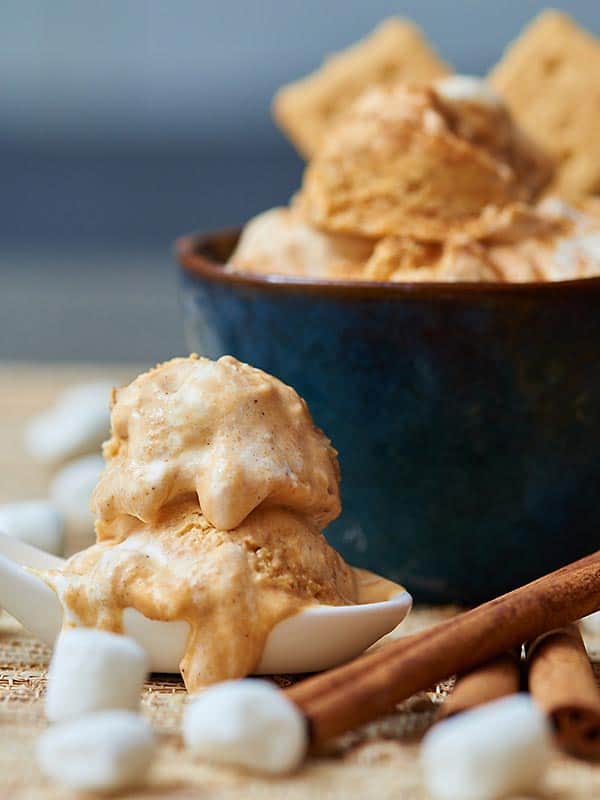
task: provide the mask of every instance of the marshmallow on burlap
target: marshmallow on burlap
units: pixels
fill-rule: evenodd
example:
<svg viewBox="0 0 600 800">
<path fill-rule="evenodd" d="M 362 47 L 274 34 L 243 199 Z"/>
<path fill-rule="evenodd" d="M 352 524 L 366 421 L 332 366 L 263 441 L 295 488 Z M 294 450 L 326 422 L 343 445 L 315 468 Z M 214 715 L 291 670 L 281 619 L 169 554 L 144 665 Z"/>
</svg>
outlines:
<svg viewBox="0 0 600 800">
<path fill-rule="evenodd" d="M 532 792 L 539 788 L 551 749 L 551 731 L 548 719 L 528 695 L 522 693 L 491 702 L 438 723 L 424 737 L 421 754 L 425 783 L 432 800 L 495 800 L 516 794 Z"/>
<path fill-rule="evenodd" d="M 70 550 L 80 550 L 92 545 L 95 539 L 94 516 L 90 509 L 90 501 L 92 493 L 104 469 L 105 465 L 103 458 L 99 455 L 89 455 L 70 462 L 57 472 L 49 487 L 49 497 L 64 516 L 67 530 L 67 539 Z"/>
<path fill-rule="evenodd" d="M 133 640 L 124 636 L 89 628 L 75 628 L 63 631 L 57 640 L 48 671 L 48 679 L 45 705 L 47 718 L 52 721 L 68 720 L 95 711 L 114 709 L 136 710 L 139 706 L 141 692 L 148 669 L 148 661 L 145 651 Z"/>
<path fill-rule="evenodd" d="M 107 792 L 140 785 L 144 782 L 155 750 L 155 738 L 149 724 L 141 715 L 126 711 L 104 711 L 52 726 L 39 738 L 36 749 L 38 764 L 45 775 L 75 790 L 86 791 Z"/>
<path fill-rule="evenodd" d="M 61 393 L 53 407 L 31 419 L 28 424 L 25 433 L 25 445 L 30 455 L 42 464 L 55 465 L 75 457 L 91 453 L 99 449 L 102 443 L 109 435 L 110 424 L 109 405 L 113 384 L 109 382 L 78 384 Z"/>
<path fill-rule="evenodd" d="M 63 551 L 64 529 L 64 520 L 58 509 L 51 503 L 44 500 L 31 500 L 0 505 L 0 531 L 31 545 L 54 555 L 61 555 Z"/>
<path fill-rule="evenodd" d="M 183 718 L 183 735 L 186 745 L 200 756 L 212 762 L 243 767 L 252 770 L 278 774 L 290 772 L 299 766 L 305 755 L 308 743 L 306 724 L 299 710 L 275 685 L 265 681 L 253 679 L 224 681 L 203 691 L 198 696 L 189 698 Z"/>
</svg>

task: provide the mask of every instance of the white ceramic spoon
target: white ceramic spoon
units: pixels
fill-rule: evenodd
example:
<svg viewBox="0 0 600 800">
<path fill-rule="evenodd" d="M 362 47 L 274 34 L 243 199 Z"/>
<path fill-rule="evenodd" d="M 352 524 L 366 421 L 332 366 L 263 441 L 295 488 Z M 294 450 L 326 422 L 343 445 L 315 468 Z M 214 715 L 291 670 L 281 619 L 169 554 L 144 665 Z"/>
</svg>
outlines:
<svg viewBox="0 0 600 800">
<path fill-rule="evenodd" d="M 326 669 L 353 658 L 399 624 L 411 610 L 412 598 L 402 587 L 362 570 L 357 570 L 359 583 L 367 602 L 351 606 L 313 606 L 281 621 L 271 631 L 256 674 L 302 673 Z M 25 567 L 42 570 L 63 568 L 65 561 L 0 532 L 0 606 L 22 623 L 28 630 L 48 645 L 52 646 L 62 627 L 62 608 L 56 594 L 41 579 L 27 571 Z M 138 641 L 148 653 L 152 670 L 156 672 L 177 673 L 189 631 L 188 622 L 165 622 L 150 620 L 134 609 L 127 608 L 123 615 L 125 633 Z"/>
</svg>

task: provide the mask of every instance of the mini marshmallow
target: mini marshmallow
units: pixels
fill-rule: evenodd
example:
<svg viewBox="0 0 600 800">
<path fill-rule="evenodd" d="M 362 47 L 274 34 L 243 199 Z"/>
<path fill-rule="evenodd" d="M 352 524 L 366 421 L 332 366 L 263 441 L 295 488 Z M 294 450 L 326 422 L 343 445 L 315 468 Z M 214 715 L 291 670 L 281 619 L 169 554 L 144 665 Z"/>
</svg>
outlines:
<svg viewBox="0 0 600 800">
<path fill-rule="evenodd" d="M 56 465 L 66 460 L 98 450 L 104 439 L 108 438 L 110 425 L 109 403 L 113 384 L 109 382 L 78 384 L 60 394 L 55 406 L 31 419 L 25 431 L 25 442 L 26 448 L 32 457 L 43 464 Z"/>
<path fill-rule="evenodd" d="M 466 75 L 454 74 L 437 80 L 434 85 L 436 91 L 440 96 L 449 101 L 478 103 L 483 105 L 494 106 L 502 105 L 503 101 L 487 81 L 478 77 Z"/>
<path fill-rule="evenodd" d="M 539 787 L 551 750 L 551 729 L 545 715 L 528 695 L 522 693 L 497 700 L 438 723 L 424 737 L 421 750 L 421 759 L 427 790 L 433 800 L 496 800 L 507 796 L 534 791 Z"/>
<path fill-rule="evenodd" d="M 136 786 L 143 784 L 155 750 L 155 738 L 149 724 L 141 715 L 126 711 L 106 711 L 99 712 L 51 727 L 38 740 L 36 751 L 39 767 L 45 775 L 75 790 L 86 791 L 111 791 Z"/>
<path fill-rule="evenodd" d="M 58 509 L 51 503 L 44 500 L 31 500 L 0 505 L 0 531 L 54 555 L 62 555 L 63 547 L 65 524 L 64 520 Z"/>
<path fill-rule="evenodd" d="M 111 709 L 136 710 L 139 706 L 141 690 L 148 671 L 148 661 L 145 651 L 133 640 L 124 636 L 89 628 L 74 628 L 63 631 L 57 640 L 49 667 L 45 705 L 47 718 L 52 721 L 67 720 L 90 712 Z"/>
<path fill-rule="evenodd" d="M 222 682 L 189 699 L 183 717 L 183 735 L 186 745 L 200 756 L 213 762 L 244 767 L 252 770 L 278 774 L 290 772 L 299 766 L 305 756 L 308 744 L 307 730 L 304 718 L 294 704 L 274 684 L 254 679 L 243 679 Z"/>
<path fill-rule="evenodd" d="M 49 487 L 49 495 L 54 504 L 62 513 L 66 522 L 67 536 L 70 548 L 80 551 L 94 542 L 94 517 L 90 509 L 90 500 L 92 492 L 96 485 L 105 466 L 103 458 L 98 455 L 89 455 L 69 463 L 56 474 Z"/>
</svg>

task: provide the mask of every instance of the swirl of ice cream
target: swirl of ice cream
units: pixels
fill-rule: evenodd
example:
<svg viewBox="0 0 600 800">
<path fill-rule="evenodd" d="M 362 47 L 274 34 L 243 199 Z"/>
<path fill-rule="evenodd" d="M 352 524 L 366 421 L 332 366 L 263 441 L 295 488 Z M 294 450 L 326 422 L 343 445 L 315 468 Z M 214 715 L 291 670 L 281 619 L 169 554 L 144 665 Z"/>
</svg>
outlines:
<svg viewBox="0 0 600 800">
<path fill-rule="evenodd" d="M 218 529 L 233 530 L 259 505 L 279 506 L 300 513 L 322 528 L 340 513 L 339 476 L 336 453 L 323 433 L 315 426 L 305 403 L 290 386 L 261 371 L 227 356 L 215 362 L 205 358 L 192 357 L 173 360 L 137 377 L 130 385 L 115 392 L 112 411 L 112 439 L 104 446 L 108 465 L 94 493 L 91 506 L 98 517 L 99 538 L 111 538 L 111 524 L 122 514 L 148 523 L 154 521 L 163 507 L 174 500 L 196 494 L 204 517 Z"/>
</svg>

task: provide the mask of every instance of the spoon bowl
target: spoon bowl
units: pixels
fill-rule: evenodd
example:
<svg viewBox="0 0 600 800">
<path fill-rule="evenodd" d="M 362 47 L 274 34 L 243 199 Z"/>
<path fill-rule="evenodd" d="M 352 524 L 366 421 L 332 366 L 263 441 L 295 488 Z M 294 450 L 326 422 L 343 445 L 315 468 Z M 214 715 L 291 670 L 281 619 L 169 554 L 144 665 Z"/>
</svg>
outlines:
<svg viewBox="0 0 600 800">
<path fill-rule="evenodd" d="M 268 637 L 256 674 L 298 673 L 318 671 L 329 668 L 353 658 L 395 627 L 406 617 L 412 607 L 412 598 L 404 588 L 364 570 L 356 570 L 360 603 L 349 606 L 311 606 L 277 624 Z M 64 559 L 51 555 L 0 532 L 0 605 L 40 640 L 52 646 L 62 627 L 63 610 L 57 595 L 42 579 L 28 570 L 44 570 L 61 569 L 66 563 Z M 126 608 L 123 615 L 124 633 L 133 638 L 147 651 L 152 672 L 177 673 L 189 632 L 189 626 L 187 622 L 151 620 L 132 608 Z"/>
</svg>

